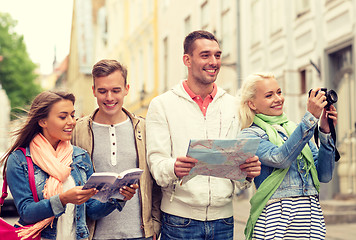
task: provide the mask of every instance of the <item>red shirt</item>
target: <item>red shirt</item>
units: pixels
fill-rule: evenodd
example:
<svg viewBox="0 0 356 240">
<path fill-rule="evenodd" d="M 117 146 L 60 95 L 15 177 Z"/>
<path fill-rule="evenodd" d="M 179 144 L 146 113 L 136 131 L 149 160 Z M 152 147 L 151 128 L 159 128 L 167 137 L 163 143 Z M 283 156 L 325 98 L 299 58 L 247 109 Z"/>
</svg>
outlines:
<svg viewBox="0 0 356 240">
<path fill-rule="evenodd" d="M 213 91 L 204 98 L 206 99 L 201 99 L 203 98 L 199 95 L 196 95 L 195 93 L 191 91 L 189 87 L 188 88 L 187 80 L 183 81 L 183 86 L 185 90 L 189 95 L 198 105 L 202 112 L 205 117 L 208 106 L 213 100 L 217 92 L 217 87 L 215 83 L 213 83 Z"/>
</svg>

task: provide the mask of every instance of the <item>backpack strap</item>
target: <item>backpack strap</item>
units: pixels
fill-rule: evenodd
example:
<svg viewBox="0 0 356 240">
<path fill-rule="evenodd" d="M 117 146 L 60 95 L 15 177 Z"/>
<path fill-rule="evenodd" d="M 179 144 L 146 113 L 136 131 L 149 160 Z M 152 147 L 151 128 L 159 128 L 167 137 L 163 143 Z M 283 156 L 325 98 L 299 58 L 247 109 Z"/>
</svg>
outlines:
<svg viewBox="0 0 356 240">
<path fill-rule="evenodd" d="M 36 187 L 34 175 L 34 169 L 32 160 L 30 157 L 26 156 L 26 152 L 25 148 L 21 147 L 17 148 L 22 151 L 24 154 L 25 155 L 28 166 L 28 173 L 30 188 L 32 192 L 33 196 L 35 202 L 39 202 Z M 4 170 L 4 179 L 2 190 L 2 195 L 0 199 L 0 207 L 3 206 L 5 198 L 8 196 L 7 189 L 7 182 L 5 168 Z"/>
</svg>

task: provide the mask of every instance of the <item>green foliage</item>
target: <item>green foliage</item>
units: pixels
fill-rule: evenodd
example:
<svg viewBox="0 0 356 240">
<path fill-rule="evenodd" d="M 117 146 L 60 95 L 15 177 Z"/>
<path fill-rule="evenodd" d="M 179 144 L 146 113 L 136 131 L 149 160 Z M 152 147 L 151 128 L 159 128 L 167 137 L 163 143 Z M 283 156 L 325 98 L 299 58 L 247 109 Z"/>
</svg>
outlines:
<svg viewBox="0 0 356 240">
<path fill-rule="evenodd" d="M 0 55 L 4 57 L 0 64 L 0 83 L 5 90 L 10 100 L 11 104 L 12 113 L 19 112 L 18 108 L 24 108 L 31 103 L 32 100 L 41 90 L 40 86 L 34 82 L 38 76 L 35 73 L 36 66 L 29 57 L 23 37 L 14 32 L 14 27 L 16 26 L 17 22 L 11 18 L 9 14 L 0 12 Z"/>
</svg>

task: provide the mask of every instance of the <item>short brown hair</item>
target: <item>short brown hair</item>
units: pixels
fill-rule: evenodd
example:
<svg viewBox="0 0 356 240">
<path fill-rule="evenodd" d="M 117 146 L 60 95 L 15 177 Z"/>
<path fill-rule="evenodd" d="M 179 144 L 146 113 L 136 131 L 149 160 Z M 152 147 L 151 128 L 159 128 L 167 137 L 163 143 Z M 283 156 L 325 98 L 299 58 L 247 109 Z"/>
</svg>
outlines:
<svg viewBox="0 0 356 240">
<path fill-rule="evenodd" d="M 92 70 L 93 82 L 94 87 L 95 85 L 95 79 L 98 77 L 104 77 L 109 75 L 116 71 L 120 71 L 124 79 L 125 87 L 127 83 L 127 68 L 118 62 L 119 61 L 113 60 L 104 59 L 102 60 L 101 60 L 94 65 Z"/>
<path fill-rule="evenodd" d="M 192 55 L 193 50 L 193 46 L 194 42 L 198 39 L 206 39 L 216 41 L 219 45 L 219 43 L 215 36 L 211 33 L 207 31 L 201 30 L 197 30 L 199 31 L 194 31 L 189 34 L 185 37 L 184 44 L 184 54 L 187 54 Z"/>
</svg>

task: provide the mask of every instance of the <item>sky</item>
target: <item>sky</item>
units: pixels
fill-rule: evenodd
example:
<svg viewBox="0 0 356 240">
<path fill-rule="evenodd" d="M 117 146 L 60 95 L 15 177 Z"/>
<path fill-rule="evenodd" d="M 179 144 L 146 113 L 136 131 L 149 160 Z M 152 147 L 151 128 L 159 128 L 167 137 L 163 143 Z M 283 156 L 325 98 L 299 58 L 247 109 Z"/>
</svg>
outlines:
<svg viewBox="0 0 356 240">
<path fill-rule="evenodd" d="M 41 74 L 48 74 L 52 72 L 53 68 L 52 67 L 55 51 L 57 62 L 61 62 L 69 53 L 71 27 L 73 4 L 73 0 L 0 0 L 0 12 L 6 12 L 10 14 L 12 18 L 18 21 L 15 30 L 19 34 L 24 36 L 24 40 L 30 57 L 33 62 L 40 65 Z"/>
</svg>

